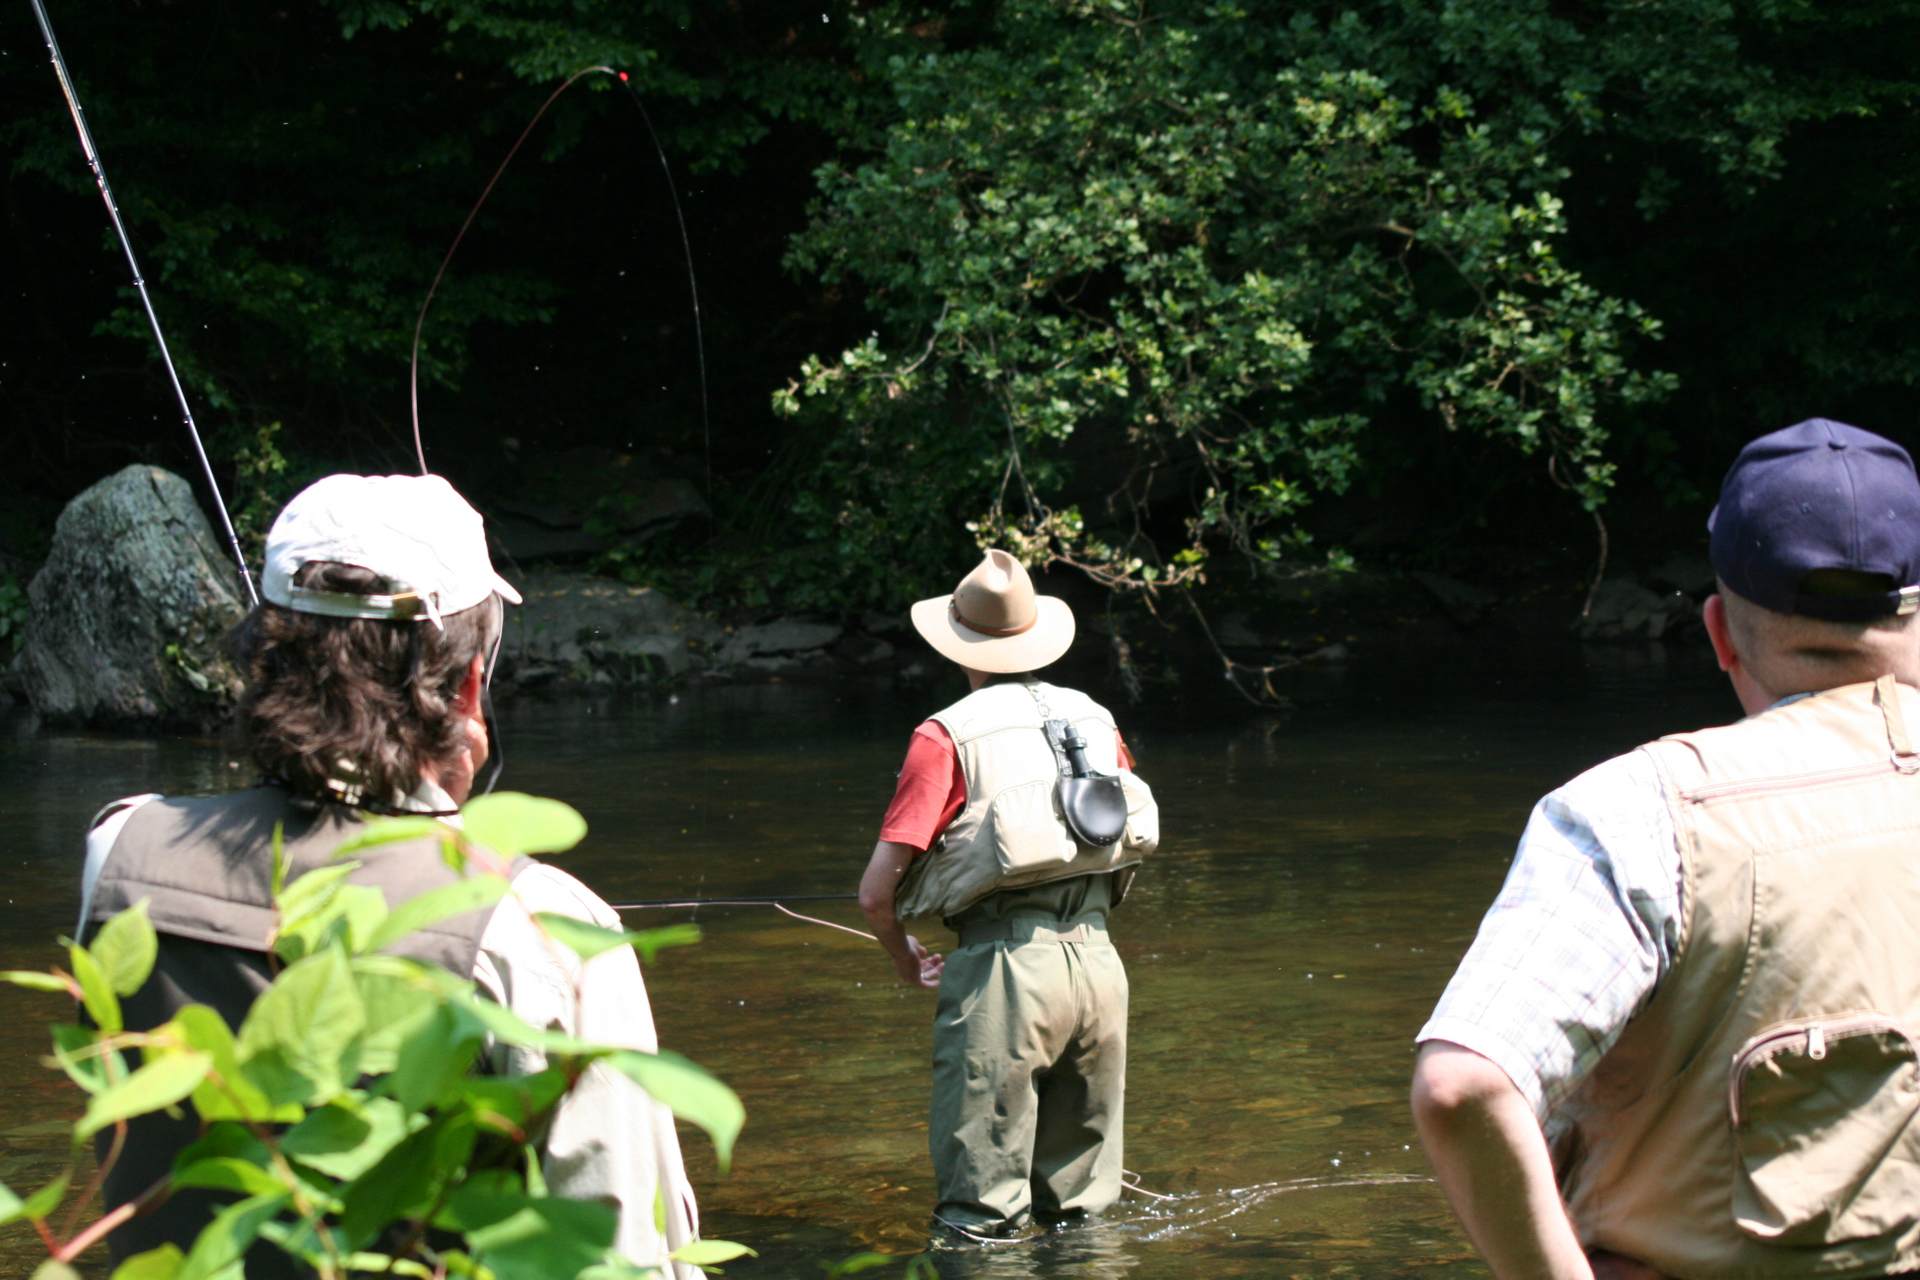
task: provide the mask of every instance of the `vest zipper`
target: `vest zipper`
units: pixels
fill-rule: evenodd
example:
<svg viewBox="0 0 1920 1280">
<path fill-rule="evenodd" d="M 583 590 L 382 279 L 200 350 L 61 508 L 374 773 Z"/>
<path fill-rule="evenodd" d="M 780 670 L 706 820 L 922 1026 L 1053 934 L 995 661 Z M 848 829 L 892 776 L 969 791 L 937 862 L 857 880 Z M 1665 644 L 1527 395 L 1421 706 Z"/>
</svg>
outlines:
<svg viewBox="0 0 1920 1280">
<path fill-rule="evenodd" d="M 1784 1053 L 1798 1051 L 1814 1061 L 1825 1059 L 1831 1041 L 1864 1034 L 1891 1032 L 1899 1035 L 1913 1047 L 1913 1036 L 1904 1024 L 1882 1014 L 1867 1014 L 1841 1018 L 1788 1023 L 1765 1030 L 1748 1040 L 1733 1057 L 1729 1078 L 1728 1109 L 1733 1128 L 1738 1129 L 1744 1121 L 1740 1106 L 1740 1095 L 1747 1075 L 1755 1068 Z M 1920 1049 L 1914 1055 L 1920 1061 Z"/>
<path fill-rule="evenodd" d="M 1889 761 L 1867 765 L 1785 778 L 1761 779 L 1710 785 L 1694 791 L 1682 793 L 1682 799 L 1691 804 L 1709 805 L 1721 800 L 1766 792 L 1787 792 L 1821 787 L 1868 779 L 1889 774 L 1904 774 L 1910 772 Z"/>
</svg>

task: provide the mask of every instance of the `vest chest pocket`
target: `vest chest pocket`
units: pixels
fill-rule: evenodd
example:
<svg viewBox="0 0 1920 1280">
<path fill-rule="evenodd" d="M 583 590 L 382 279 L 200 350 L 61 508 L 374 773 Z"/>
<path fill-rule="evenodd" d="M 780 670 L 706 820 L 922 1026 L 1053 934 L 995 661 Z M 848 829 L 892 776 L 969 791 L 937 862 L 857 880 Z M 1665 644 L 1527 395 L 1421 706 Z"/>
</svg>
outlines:
<svg viewBox="0 0 1920 1280">
<path fill-rule="evenodd" d="M 1734 1058 L 1729 1083 L 1729 1108 L 1736 1154 L 1732 1211 L 1737 1228 L 1752 1238 L 1782 1245 L 1823 1245 L 1872 1239 L 1900 1231 L 1920 1215 L 1920 1053 L 1905 1028 L 1892 1018 L 1872 1015 L 1783 1024 L 1752 1038 Z"/>
<path fill-rule="evenodd" d="M 1053 868 L 1073 861 L 1079 850 L 1057 812 L 1053 777 L 1008 786 L 992 799 L 987 820 L 995 854 L 1001 868 L 1010 874 Z"/>
</svg>

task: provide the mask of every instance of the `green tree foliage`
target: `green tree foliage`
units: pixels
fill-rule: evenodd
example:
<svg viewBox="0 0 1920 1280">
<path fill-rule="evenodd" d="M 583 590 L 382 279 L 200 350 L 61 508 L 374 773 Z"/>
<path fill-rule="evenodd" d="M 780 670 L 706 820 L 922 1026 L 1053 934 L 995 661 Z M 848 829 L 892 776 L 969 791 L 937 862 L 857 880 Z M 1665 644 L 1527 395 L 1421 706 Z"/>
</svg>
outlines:
<svg viewBox="0 0 1920 1280">
<path fill-rule="evenodd" d="M 1659 317 L 1579 269 L 1567 209 L 1572 159 L 1614 145 L 1709 157 L 1723 189 L 1746 193 L 1779 175 L 1782 139 L 1793 124 L 1884 105 L 1890 85 L 1790 87 L 1747 43 L 1810 22 L 1809 5 L 1615 0 L 1570 6 L 1490 0 L 1398 0 L 1274 8 L 1208 0 L 1006 0 L 953 20 L 922 54 L 889 64 L 896 106 L 884 129 L 822 171 L 815 219 L 791 252 L 793 267 L 862 290 L 878 332 L 836 357 L 812 356 L 774 400 L 780 413 L 837 419 L 802 514 L 855 558 L 868 554 L 878 528 L 927 530 L 905 562 L 934 582 L 954 560 L 940 515 L 1040 562 L 1065 561 L 1120 589 L 1197 583 L 1221 548 L 1275 571 L 1341 558 L 1312 550 L 1306 506 L 1450 435 L 1496 441 L 1532 458 L 1587 511 L 1601 507 L 1615 479 L 1617 445 L 1677 383 L 1658 367 Z M 929 21 L 909 6 L 882 6 L 867 19 L 877 26 Z M 1664 177 L 1655 169 L 1631 176 L 1644 206 L 1658 202 Z"/>
<path fill-rule="evenodd" d="M 188 1006 L 159 1028 L 129 1031 L 119 1003 L 143 987 L 157 959 L 157 936 L 142 903 L 104 923 L 87 945 L 69 944 L 67 970 L 0 972 L 0 981 L 70 996 L 85 1008 L 91 1026 L 54 1025 L 52 1061 L 87 1097 L 67 1171 L 28 1197 L 0 1186 L 0 1223 L 29 1220 L 49 1247 L 45 1277 L 63 1276 L 135 1206 L 123 1206 L 76 1230 L 98 1183 L 71 1197 L 82 1145 L 136 1117 L 189 1102 L 201 1123 L 199 1137 L 141 1202 L 191 1187 L 230 1196 L 185 1253 L 171 1245 L 129 1258 L 114 1271 L 115 1280 L 177 1280 L 236 1275 L 241 1257 L 260 1240 L 302 1259 L 326 1280 L 358 1275 L 540 1277 L 544 1280 L 627 1280 L 655 1274 L 613 1254 L 614 1210 L 548 1194 L 531 1134 L 587 1068 L 597 1062 L 631 1077 L 676 1115 L 706 1130 L 724 1167 L 745 1114 L 733 1091 L 682 1057 L 592 1044 L 524 1022 L 445 970 L 381 953 L 408 932 L 498 901 L 512 891 L 500 868 L 514 854 L 564 852 L 585 834 L 579 814 L 557 802 L 504 793 L 473 800 L 459 829 L 428 819 L 375 820 L 339 854 L 433 833 L 465 878 L 388 910 L 378 890 L 346 883 L 347 860 L 284 885 L 276 865 L 276 976 L 236 1028 L 207 1006 Z M 685 933 L 622 934 L 568 919 L 540 916 L 554 943 L 586 957 L 613 946 L 687 942 Z M 549 1065 L 537 1075 L 511 1078 L 472 1073 L 487 1040 L 539 1050 Z M 723 1263 L 751 1251 L 723 1241 L 695 1241 L 674 1256 L 701 1266 Z M 109 1143 L 104 1161 L 116 1159 L 125 1134 Z"/>
</svg>

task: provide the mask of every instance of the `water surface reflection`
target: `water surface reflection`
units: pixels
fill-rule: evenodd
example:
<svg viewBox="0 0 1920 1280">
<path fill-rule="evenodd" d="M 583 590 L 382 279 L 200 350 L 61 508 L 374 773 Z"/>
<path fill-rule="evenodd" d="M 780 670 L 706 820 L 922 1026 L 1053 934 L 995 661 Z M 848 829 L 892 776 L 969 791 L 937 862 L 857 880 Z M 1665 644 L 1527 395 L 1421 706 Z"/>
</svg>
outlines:
<svg viewBox="0 0 1920 1280">
<path fill-rule="evenodd" d="M 1114 923 L 1133 988 L 1126 1162 L 1142 1188 L 1109 1219 L 1015 1245 L 931 1255 L 939 1276 L 994 1279 L 1481 1275 L 1416 1150 L 1403 1099 L 1412 1037 L 1500 881 L 1527 808 L 1542 790 L 1648 735 L 1728 718 L 1733 707 L 1706 663 L 1565 651 L 1516 670 L 1470 650 L 1441 657 L 1409 636 L 1409 654 L 1309 686 L 1295 715 L 1267 719 L 1227 705 L 1127 713 L 1127 733 L 1161 799 L 1168 843 Z M 762 1256 L 727 1268 L 736 1277 L 809 1277 L 862 1248 L 907 1253 L 924 1245 L 932 1189 L 924 1140 L 931 995 L 900 989 L 876 946 L 759 908 L 634 912 L 635 925 L 698 920 L 706 941 L 659 956 L 648 974 L 663 1041 L 715 1069 L 741 1092 L 750 1114 L 730 1173 L 719 1174 L 697 1133 L 686 1137 L 709 1233 L 752 1243 Z M 959 689 L 768 688 L 685 692 L 676 698 L 513 699 L 502 708 L 510 787 L 566 798 L 586 813 L 594 834 L 567 864 L 611 900 L 851 891 L 913 723 Z M 69 928 L 79 831 L 102 800 L 132 791 L 213 789 L 240 779 L 212 742 L 36 733 L 18 716 L 0 722 L 7 911 L 0 918 L 0 967 L 46 963 L 50 938 Z M 46 1176 L 59 1149 L 44 1121 L 76 1110 L 75 1098 L 36 1065 L 54 1000 L 0 990 L 0 1047 L 10 1067 L 0 1103 L 0 1180 L 16 1188 Z M 27 1274 L 34 1243 L 15 1229 L 0 1237 L 0 1273 Z M 846 901 L 808 909 L 856 925 L 858 909 Z"/>
</svg>

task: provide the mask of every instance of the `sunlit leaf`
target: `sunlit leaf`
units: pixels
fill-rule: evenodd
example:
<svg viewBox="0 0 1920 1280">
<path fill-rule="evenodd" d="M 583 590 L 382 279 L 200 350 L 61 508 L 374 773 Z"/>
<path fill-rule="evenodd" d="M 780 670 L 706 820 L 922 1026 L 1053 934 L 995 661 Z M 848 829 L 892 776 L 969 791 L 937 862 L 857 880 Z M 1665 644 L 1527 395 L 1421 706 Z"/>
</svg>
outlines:
<svg viewBox="0 0 1920 1280">
<path fill-rule="evenodd" d="M 723 1170 L 729 1163 L 733 1144 L 745 1120 L 745 1108 L 734 1091 L 702 1068 L 679 1055 L 668 1052 L 648 1054 L 633 1050 L 618 1050 L 606 1058 L 607 1064 L 632 1078 L 656 1100 L 670 1109 L 677 1118 L 688 1120 L 706 1131 L 714 1144 L 717 1159 Z"/>
<path fill-rule="evenodd" d="M 54 1047 L 51 1062 L 65 1072 L 76 1084 L 89 1093 L 98 1093 L 115 1081 L 125 1079 L 129 1073 L 124 1058 L 117 1050 L 100 1048 L 102 1036 L 94 1030 L 73 1024 L 55 1024 L 49 1028 Z"/>
<path fill-rule="evenodd" d="M 118 999 L 113 990 L 110 981 L 91 954 L 77 943 L 69 946 L 69 956 L 74 974 L 81 987 L 83 1005 L 97 1027 L 109 1035 L 123 1030 L 122 1015 Z"/>
<path fill-rule="evenodd" d="M 111 1280 L 174 1280 L 184 1260 L 183 1251 L 169 1242 L 157 1248 L 127 1257 L 112 1273 Z"/>
<path fill-rule="evenodd" d="M 31 1280 L 82 1280 L 80 1273 L 68 1264 L 55 1260 L 49 1259 L 40 1264 L 32 1274 Z"/>
<path fill-rule="evenodd" d="M 275 1214 L 289 1198 L 285 1189 L 273 1193 L 251 1197 L 221 1209 L 196 1238 L 174 1280 L 212 1280 L 241 1259 L 259 1233 L 261 1225 Z"/>
<path fill-rule="evenodd" d="M 671 1256 L 674 1260 L 702 1267 L 715 1266 L 744 1257 L 758 1256 L 754 1250 L 742 1244 L 716 1239 L 698 1239 L 690 1242 L 672 1251 Z"/>
<path fill-rule="evenodd" d="M 244 1195 L 271 1195 L 289 1190 L 262 1167 L 231 1156 L 197 1161 L 175 1170 L 172 1184 L 177 1188 L 200 1188 L 235 1192 Z"/>
<path fill-rule="evenodd" d="M 72 1178 L 72 1169 L 70 1166 L 50 1182 L 26 1198 L 19 1215 L 30 1221 L 42 1221 L 52 1214 L 60 1205 L 64 1199 Z"/>
<path fill-rule="evenodd" d="M 507 858 L 524 854 L 564 852 L 578 844 L 588 830 L 584 819 L 576 810 L 561 802 L 514 792 L 499 792 L 474 798 L 461 811 L 463 833 L 469 841 Z"/>
<path fill-rule="evenodd" d="M 281 959 L 290 963 L 321 951 L 337 939 L 350 953 L 367 950 L 367 940 L 379 930 L 389 915 L 384 895 L 375 887 L 359 884 L 341 884 L 334 887 L 309 910 L 283 916 L 274 938 L 274 951 Z"/>
<path fill-rule="evenodd" d="M 196 1052 L 185 1052 L 166 1055 L 146 1062 L 122 1082 L 94 1096 L 75 1130 L 76 1141 L 82 1140 L 119 1121 L 172 1106 L 186 1099 L 206 1076 L 212 1065 L 212 1055 Z"/>
<path fill-rule="evenodd" d="M 24 1201 L 2 1183 L 0 1183 L 0 1225 L 22 1216 Z"/>
<path fill-rule="evenodd" d="M 461 1085 L 481 1049 L 485 1037 L 481 1025 L 459 1006 L 436 1002 L 426 1018 L 415 1023 L 398 1047 L 391 1073 L 384 1082 L 384 1088 L 403 1104 L 412 1108 L 423 1108 L 440 1102 Z"/>
<path fill-rule="evenodd" d="M 451 1174 L 464 1165 L 474 1146 L 476 1133 L 468 1117 L 443 1116 L 405 1138 L 345 1190 L 341 1222 L 349 1246 L 364 1248 L 387 1223 L 427 1216 Z"/>
<path fill-rule="evenodd" d="M 157 935 L 149 918 L 147 900 L 143 898 L 132 907 L 117 913 L 100 926 L 88 948 L 117 996 L 128 997 L 137 992 L 150 975 L 157 957 Z"/>
<path fill-rule="evenodd" d="M 0 972 L 0 981 L 21 987 L 49 992 L 72 993 L 75 987 L 69 980 L 50 973 L 39 971 L 5 970 Z"/>
<path fill-rule="evenodd" d="M 452 917 L 496 904 L 510 889 L 509 881 L 503 876 L 481 873 L 412 897 L 392 910 L 385 920 L 357 949 L 363 951 L 378 951 L 414 932 Z"/>
<path fill-rule="evenodd" d="M 335 858 L 344 857 L 359 851 L 395 843 L 431 837 L 446 837 L 449 831 L 448 826 L 437 818 L 421 816 L 417 817 L 384 817 L 372 818 L 361 824 L 355 835 L 336 847 L 331 856 Z"/>
<path fill-rule="evenodd" d="M 389 1099 L 373 1098 L 360 1101 L 351 1109 L 337 1104 L 317 1109 L 282 1138 L 279 1148 L 284 1154 L 328 1176 L 345 1181 L 357 1178 L 384 1158 L 407 1135 L 415 1120 L 402 1105 Z M 426 1124 L 425 1117 L 417 1117 L 419 1126 Z"/>
<path fill-rule="evenodd" d="M 194 1107 L 204 1121 L 230 1119 L 257 1122 L 293 1122 L 303 1114 L 299 1105 L 272 1102 L 241 1070 L 238 1048 L 231 1029 L 216 1011 L 204 1005 L 189 1005 L 178 1011 L 167 1026 L 186 1048 L 211 1055 L 214 1069 L 191 1097 Z"/>
<path fill-rule="evenodd" d="M 584 961 L 611 949 L 631 944 L 637 938 L 636 934 L 604 927 L 564 914 L 543 912 L 535 914 L 535 919 L 549 935 L 570 949 Z"/>
<path fill-rule="evenodd" d="M 290 965 L 253 1003 L 236 1039 L 241 1072 L 272 1101 L 309 1104 L 327 1101 L 358 1075 L 358 1041 L 365 1024 L 364 1012 L 346 955 L 335 946 Z"/>
<path fill-rule="evenodd" d="M 478 1260 L 502 1276 L 573 1275 L 599 1261 L 613 1242 L 618 1218 L 611 1206 L 597 1202 L 560 1199 L 501 1198 L 497 1204 L 483 1205 L 469 1196 L 461 1211 L 468 1222 L 482 1224 L 468 1227 L 469 1240 Z"/>
<path fill-rule="evenodd" d="M 703 935 L 699 926 L 691 923 L 678 923 L 671 925 L 648 929 L 628 934 L 639 953 L 643 965 L 650 965 L 659 951 L 699 943 Z"/>
</svg>

